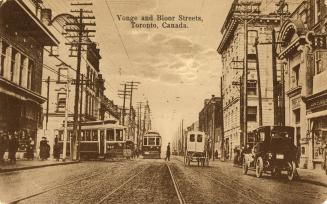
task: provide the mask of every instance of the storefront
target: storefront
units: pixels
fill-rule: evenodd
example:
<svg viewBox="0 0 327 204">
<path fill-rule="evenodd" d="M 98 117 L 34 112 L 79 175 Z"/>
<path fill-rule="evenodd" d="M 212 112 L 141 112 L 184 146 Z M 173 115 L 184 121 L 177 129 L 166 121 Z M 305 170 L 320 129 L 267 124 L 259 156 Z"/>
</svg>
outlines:
<svg viewBox="0 0 327 204">
<path fill-rule="evenodd" d="M 307 135 L 307 139 L 309 143 L 310 149 L 311 150 L 309 160 L 309 164 L 312 168 L 317 169 L 322 169 L 324 163 L 326 159 L 324 157 L 324 153 L 327 142 L 327 91 L 324 91 L 317 94 L 312 95 L 307 98 L 307 116 L 309 127 L 310 128 Z"/>
</svg>

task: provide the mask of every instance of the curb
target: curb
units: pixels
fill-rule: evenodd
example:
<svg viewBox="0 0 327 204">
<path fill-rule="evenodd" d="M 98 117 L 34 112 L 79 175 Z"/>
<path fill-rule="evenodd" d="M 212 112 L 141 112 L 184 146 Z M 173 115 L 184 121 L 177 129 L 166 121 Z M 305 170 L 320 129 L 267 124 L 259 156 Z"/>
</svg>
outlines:
<svg viewBox="0 0 327 204">
<path fill-rule="evenodd" d="M 1 169 L 0 167 L 0 175 L 1 173 L 5 173 L 9 172 L 25 170 L 38 168 L 54 166 L 66 165 L 80 163 L 80 161 L 69 161 L 71 162 L 67 162 L 55 163 L 42 165 L 30 166 L 20 167 L 8 169 Z"/>
</svg>

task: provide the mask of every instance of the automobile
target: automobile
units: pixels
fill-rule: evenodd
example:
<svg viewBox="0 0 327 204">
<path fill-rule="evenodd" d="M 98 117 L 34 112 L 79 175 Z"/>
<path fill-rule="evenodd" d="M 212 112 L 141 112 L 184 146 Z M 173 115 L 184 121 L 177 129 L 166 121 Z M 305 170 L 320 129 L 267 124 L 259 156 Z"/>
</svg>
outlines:
<svg viewBox="0 0 327 204">
<path fill-rule="evenodd" d="M 280 176 L 283 171 L 287 172 L 287 176 L 288 180 L 292 181 L 298 175 L 297 170 L 296 158 L 297 154 L 297 149 L 294 143 L 294 128 L 289 126 L 262 126 L 248 133 L 248 146 L 243 152 L 244 155 L 242 164 L 243 170 L 243 174 L 247 174 L 249 168 L 255 169 L 256 177 L 260 178 L 264 172 L 271 172 L 272 176 L 276 177 Z"/>
</svg>

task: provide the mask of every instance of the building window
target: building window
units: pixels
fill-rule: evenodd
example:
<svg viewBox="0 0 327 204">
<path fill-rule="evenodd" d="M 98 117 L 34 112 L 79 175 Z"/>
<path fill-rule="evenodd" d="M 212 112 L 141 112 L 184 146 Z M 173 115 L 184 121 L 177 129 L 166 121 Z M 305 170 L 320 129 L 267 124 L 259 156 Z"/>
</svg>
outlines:
<svg viewBox="0 0 327 204">
<path fill-rule="evenodd" d="M 315 9 L 314 7 L 315 11 L 315 24 L 317 24 L 321 19 L 321 0 L 315 0 Z"/>
<path fill-rule="evenodd" d="M 295 109 L 297 110 L 293 110 L 294 116 L 294 120 L 295 124 L 299 124 L 300 122 L 300 118 L 301 120 L 300 115 L 300 109 Z"/>
<path fill-rule="evenodd" d="M 58 83 L 64 83 L 62 82 L 66 83 L 67 70 L 69 69 L 66 68 L 59 68 L 58 71 Z"/>
<path fill-rule="evenodd" d="M 66 93 L 58 93 L 57 102 L 57 112 L 63 112 L 65 111 L 66 103 Z"/>
<path fill-rule="evenodd" d="M 299 85 L 299 76 L 300 68 L 300 64 L 296 65 L 296 66 L 292 68 L 292 80 L 293 88 L 296 87 L 300 86 Z"/>
<path fill-rule="evenodd" d="M 257 93 L 257 81 L 255 80 L 248 80 L 247 87 L 248 96 L 249 95 L 256 95 Z"/>
<path fill-rule="evenodd" d="M 15 71 L 16 71 L 15 69 L 16 65 L 16 61 L 18 53 L 17 50 L 13 49 L 12 50 L 11 58 L 10 73 L 10 80 L 13 81 L 14 79 Z"/>
<path fill-rule="evenodd" d="M 19 85 L 22 86 L 23 79 L 24 75 L 24 70 L 26 69 L 25 67 L 27 63 L 27 57 L 26 57 L 23 55 L 21 55 L 20 63 L 19 78 Z"/>
<path fill-rule="evenodd" d="M 247 118 L 248 122 L 256 122 L 257 120 L 257 107 L 255 106 L 248 106 L 247 111 Z"/>
<path fill-rule="evenodd" d="M 30 60 L 29 61 L 28 70 L 27 83 L 27 87 L 28 89 L 32 89 L 33 78 L 35 67 L 34 61 Z"/>
<path fill-rule="evenodd" d="M 327 68 L 326 69 L 327 62 L 326 64 L 327 60 L 326 62 L 327 52 L 325 51 L 317 51 L 315 55 L 315 61 L 316 69 L 315 69 L 317 74 L 318 74 L 326 70 Z"/>
<path fill-rule="evenodd" d="M 0 76 L 4 76 L 5 62 L 6 57 L 8 48 L 9 46 L 6 42 L 2 41 L 1 53 L 0 70 Z"/>
</svg>

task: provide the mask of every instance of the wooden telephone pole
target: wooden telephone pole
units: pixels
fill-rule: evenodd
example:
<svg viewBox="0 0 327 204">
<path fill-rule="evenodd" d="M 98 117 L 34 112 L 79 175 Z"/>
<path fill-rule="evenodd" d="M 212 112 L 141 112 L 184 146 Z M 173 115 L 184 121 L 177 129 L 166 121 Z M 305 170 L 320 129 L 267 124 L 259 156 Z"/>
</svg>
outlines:
<svg viewBox="0 0 327 204">
<path fill-rule="evenodd" d="M 127 84 L 120 84 L 124 86 L 124 89 L 122 90 L 118 90 L 118 96 L 123 97 L 123 102 L 122 117 L 122 124 L 124 127 L 125 123 L 125 115 L 126 107 L 125 109 L 126 104 L 126 100 L 128 96 L 129 93 L 130 95 L 130 93 L 127 89 Z"/>
<path fill-rule="evenodd" d="M 83 50 L 82 51 L 83 46 L 91 44 L 91 43 L 88 39 L 95 36 L 88 35 L 91 33 L 96 31 L 94 30 L 87 29 L 88 26 L 95 26 L 95 22 L 89 22 L 96 17 L 89 15 L 93 13 L 91 10 L 86 10 L 81 8 L 76 10 L 71 10 L 72 13 L 78 14 L 72 18 L 73 22 L 66 24 L 66 32 L 70 34 L 66 37 L 72 38 L 72 41 L 66 44 L 71 46 L 71 52 L 77 52 L 77 55 L 70 54 L 71 57 L 77 57 L 76 77 L 75 92 L 74 115 L 73 132 L 71 142 L 71 159 L 76 160 L 78 155 L 77 150 L 78 152 L 78 137 L 79 109 L 78 111 L 79 105 L 80 79 L 81 54 Z M 72 6 L 83 7 L 88 6 L 92 6 L 92 3 L 71 3 Z"/>
</svg>

